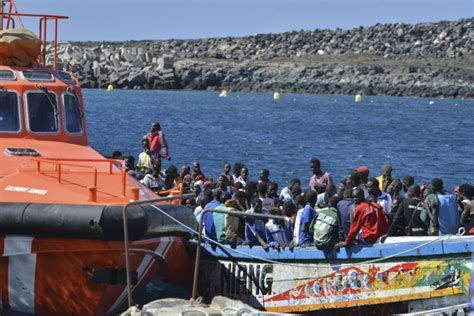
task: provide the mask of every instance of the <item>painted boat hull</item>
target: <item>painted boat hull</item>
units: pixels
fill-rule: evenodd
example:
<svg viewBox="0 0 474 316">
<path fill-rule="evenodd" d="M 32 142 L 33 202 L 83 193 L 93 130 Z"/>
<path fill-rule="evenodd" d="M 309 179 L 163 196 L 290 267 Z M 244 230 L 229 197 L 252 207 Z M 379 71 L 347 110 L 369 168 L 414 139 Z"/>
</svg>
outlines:
<svg viewBox="0 0 474 316">
<path fill-rule="evenodd" d="M 96 315 L 115 314 L 124 310 L 127 297 L 125 285 L 125 263 L 123 242 L 79 239 L 63 239 L 13 235 L 2 235 L 0 239 L 0 285 L 2 310 L 7 311 L 29 313 L 40 315 Z M 161 275 L 170 283 L 181 282 L 187 277 L 186 271 L 191 271 L 191 263 L 185 249 L 185 237 L 159 237 L 131 242 L 131 268 L 136 280 L 133 291 L 138 291 L 156 276 Z"/>
<path fill-rule="evenodd" d="M 359 248 L 326 254 L 312 247 L 302 249 L 278 251 L 274 250 L 266 251 L 258 247 L 251 249 L 245 246 L 237 247 L 238 253 L 228 250 L 216 249 L 206 246 L 207 253 L 200 270 L 200 294 L 207 298 L 217 295 L 222 295 L 240 300 L 252 306 L 269 311 L 278 312 L 304 312 L 348 308 L 360 306 L 443 298 L 447 296 L 458 296 L 467 301 L 470 285 L 473 266 L 471 253 L 474 249 L 474 237 L 457 237 L 437 241 L 399 256 L 376 262 L 370 262 L 419 246 L 427 241 L 414 241 L 375 245 L 371 247 Z M 245 254 L 261 258 L 285 262 L 289 264 L 274 264 L 255 259 Z"/>
</svg>

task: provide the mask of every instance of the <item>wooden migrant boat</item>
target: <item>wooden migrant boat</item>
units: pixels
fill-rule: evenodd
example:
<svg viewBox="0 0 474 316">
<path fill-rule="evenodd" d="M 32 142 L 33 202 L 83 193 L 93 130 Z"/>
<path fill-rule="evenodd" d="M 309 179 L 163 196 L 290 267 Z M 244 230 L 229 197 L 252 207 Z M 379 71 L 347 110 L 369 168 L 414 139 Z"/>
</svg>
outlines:
<svg viewBox="0 0 474 316">
<path fill-rule="evenodd" d="M 466 309 L 472 293 L 471 281 L 473 266 L 474 236 L 443 236 L 441 237 L 390 237 L 385 243 L 362 247 L 358 246 L 325 253 L 313 247 L 279 250 L 271 249 L 267 251 L 259 247 L 238 246 L 234 248 L 205 245 L 199 276 L 199 295 L 209 298 L 219 294 L 240 300 L 254 307 L 275 312 L 318 312 L 324 314 L 350 313 L 354 307 L 363 313 L 380 314 L 404 313 L 428 310 L 443 307 L 461 306 Z"/>
</svg>

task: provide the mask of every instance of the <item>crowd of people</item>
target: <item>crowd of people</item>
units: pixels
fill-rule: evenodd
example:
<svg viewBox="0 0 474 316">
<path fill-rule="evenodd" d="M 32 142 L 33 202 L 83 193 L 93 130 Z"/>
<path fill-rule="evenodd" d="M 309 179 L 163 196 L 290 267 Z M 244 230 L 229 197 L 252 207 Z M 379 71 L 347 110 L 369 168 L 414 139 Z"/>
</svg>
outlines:
<svg viewBox="0 0 474 316">
<path fill-rule="evenodd" d="M 158 123 L 154 123 L 142 142 L 143 148 L 136 164 L 133 156 L 124 157 L 118 152 L 114 152 L 114 158 L 124 160 L 129 173 L 159 195 L 179 186 L 183 193 L 194 193 L 194 197 L 181 202 L 193 211 L 198 221 L 202 219 L 205 236 L 222 244 L 258 246 L 265 248 L 303 247 L 314 246 L 324 251 L 360 244 L 365 245 L 383 241 L 388 236 L 437 236 L 462 233 L 474 234 L 474 187 L 467 183 L 457 186 L 452 194 L 445 190 L 442 179 L 436 178 L 429 183 L 418 184 L 413 176 L 407 175 L 400 179 L 392 176 L 392 165 L 383 165 L 379 177 L 371 177 L 368 167 L 364 166 L 348 171 L 347 176 L 336 184 L 329 172 L 322 170 L 320 161 L 316 157 L 310 160 L 309 190 L 303 191 L 300 179 L 292 179 L 289 185 L 279 190 L 277 183 L 270 179 L 270 172 L 267 168 L 260 171 L 258 180 L 249 180 L 249 168 L 238 161 L 232 165 L 228 162 L 224 162 L 222 172 L 215 180 L 204 175 L 199 162 L 182 166 L 179 172 L 176 166 L 170 164 L 166 170 L 161 171 L 161 158 L 170 159 L 164 135 Z M 268 214 L 276 217 L 266 219 L 203 211 L 208 209 L 240 212 L 244 214 Z"/>
</svg>

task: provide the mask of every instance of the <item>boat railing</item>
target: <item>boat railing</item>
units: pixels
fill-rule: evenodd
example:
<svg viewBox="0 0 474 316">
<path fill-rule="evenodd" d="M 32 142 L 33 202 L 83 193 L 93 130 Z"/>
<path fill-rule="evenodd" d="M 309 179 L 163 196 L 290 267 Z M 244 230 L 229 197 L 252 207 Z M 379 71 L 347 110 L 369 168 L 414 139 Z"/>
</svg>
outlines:
<svg viewBox="0 0 474 316">
<path fill-rule="evenodd" d="M 38 19 L 38 32 L 37 34 L 42 46 L 40 55 L 38 59 L 38 65 L 42 68 L 46 68 L 46 49 L 48 42 L 47 31 L 49 22 L 53 22 L 54 26 L 54 40 L 52 41 L 53 47 L 53 69 L 57 71 L 58 32 L 58 21 L 64 19 L 68 19 L 68 17 L 66 16 L 42 14 L 19 13 L 15 5 L 14 0 L 3 0 L 2 3 L 8 5 L 7 11 L 1 4 L 0 7 L 0 13 L 2 17 L 0 24 L 0 30 L 12 28 L 16 28 L 16 21 L 18 24 L 19 28 L 24 28 L 22 18 Z"/>
<path fill-rule="evenodd" d="M 56 176 L 59 184 L 62 180 L 63 169 L 62 166 L 76 167 L 81 168 L 88 168 L 93 170 L 93 179 L 92 186 L 88 186 L 89 194 L 89 202 L 97 202 L 97 182 L 99 173 L 96 166 L 79 163 L 107 163 L 109 166 L 107 174 L 113 175 L 114 165 L 119 164 L 121 165 L 120 171 L 121 181 L 121 191 L 122 197 L 126 197 L 127 181 L 127 176 L 126 167 L 124 161 L 115 159 L 85 159 L 67 158 L 63 159 L 47 158 L 31 158 L 32 161 L 36 162 L 36 170 L 38 173 L 42 173 L 41 165 L 44 163 L 48 164 L 52 164 L 55 166 Z M 134 200 L 138 200 L 138 190 L 132 190 L 133 198 Z"/>
</svg>

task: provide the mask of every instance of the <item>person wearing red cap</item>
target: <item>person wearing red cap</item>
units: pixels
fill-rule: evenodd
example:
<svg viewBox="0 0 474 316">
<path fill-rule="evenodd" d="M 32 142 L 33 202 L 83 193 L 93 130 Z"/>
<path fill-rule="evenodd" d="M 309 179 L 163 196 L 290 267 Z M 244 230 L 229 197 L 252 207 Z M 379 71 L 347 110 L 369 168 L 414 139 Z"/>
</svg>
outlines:
<svg viewBox="0 0 474 316">
<path fill-rule="evenodd" d="M 368 167 L 364 165 L 360 165 L 357 170 L 360 174 L 360 177 L 362 184 L 367 184 L 369 176 L 369 172 L 370 174 Z"/>
</svg>

